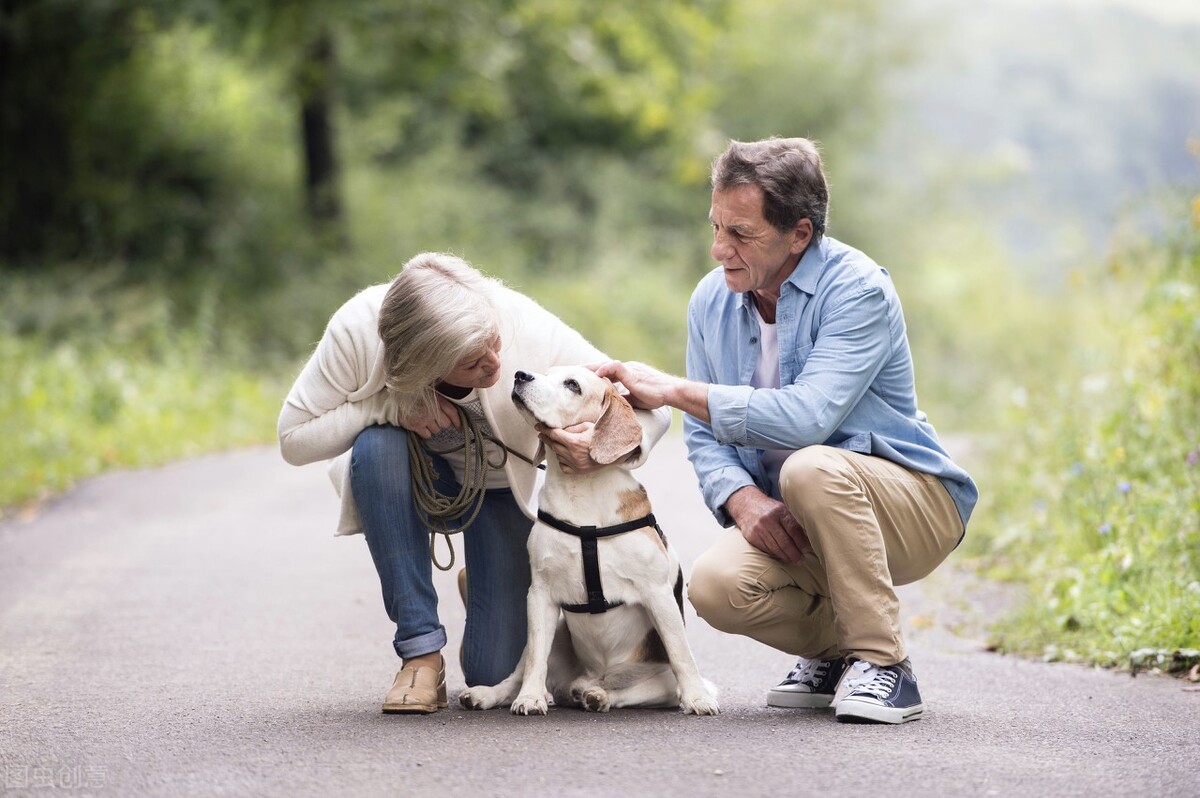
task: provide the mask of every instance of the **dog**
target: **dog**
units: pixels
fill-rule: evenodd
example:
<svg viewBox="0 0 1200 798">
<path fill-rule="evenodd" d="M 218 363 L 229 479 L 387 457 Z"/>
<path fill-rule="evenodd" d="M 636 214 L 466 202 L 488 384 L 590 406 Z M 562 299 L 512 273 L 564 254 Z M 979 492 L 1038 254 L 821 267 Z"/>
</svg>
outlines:
<svg viewBox="0 0 1200 798">
<path fill-rule="evenodd" d="M 528 598 L 528 638 L 523 656 L 513 673 L 498 685 L 470 687 L 459 696 L 463 708 L 483 710 L 506 705 L 516 715 L 546 715 L 548 689 L 556 704 L 600 712 L 622 707 L 681 707 L 686 714 L 717 715 L 719 710 L 712 685 L 701 677 L 685 635 L 682 601 L 683 581 L 681 565 L 654 520 L 645 488 L 619 464 L 638 448 L 643 433 L 630 404 L 609 381 L 582 367 L 557 367 L 542 375 L 517 371 L 512 400 L 530 424 L 560 429 L 584 422 L 594 422 L 590 456 L 606 468 L 575 474 L 563 473 L 553 452 L 546 449 L 546 479 L 539 496 L 539 521 L 534 524 L 528 540 L 532 577 Z"/>
</svg>

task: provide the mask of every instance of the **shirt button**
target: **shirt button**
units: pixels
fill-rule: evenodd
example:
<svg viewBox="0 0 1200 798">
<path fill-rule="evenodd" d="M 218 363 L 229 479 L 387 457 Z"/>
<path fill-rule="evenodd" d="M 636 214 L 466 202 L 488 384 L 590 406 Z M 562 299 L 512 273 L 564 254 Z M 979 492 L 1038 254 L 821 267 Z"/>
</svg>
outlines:
<svg viewBox="0 0 1200 798">
<path fill-rule="evenodd" d="M 751 344 L 756 344 L 759 340 L 755 337 L 751 337 L 749 340 L 750 345 Z"/>
</svg>

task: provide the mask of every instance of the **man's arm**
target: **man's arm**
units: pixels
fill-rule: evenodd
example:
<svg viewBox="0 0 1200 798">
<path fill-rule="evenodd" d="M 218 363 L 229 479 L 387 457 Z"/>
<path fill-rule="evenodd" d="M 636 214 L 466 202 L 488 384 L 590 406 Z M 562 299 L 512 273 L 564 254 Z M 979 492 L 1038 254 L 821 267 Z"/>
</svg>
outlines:
<svg viewBox="0 0 1200 798">
<path fill-rule="evenodd" d="M 760 490 L 744 467 L 734 447 L 716 442 L 709 424 L 708 397 L 709 384 L 716 380 L 703 349 L 703 331 L 689 313 L 688 366 L 689 379 L 668 375 L 643 364 L 609 361 L 594 367 L 599 375 L 622 383 L 629 391 L 631 401 L 637 406 L 652 407 L 673 406 L 688 414 L 685 424 L 690 459 L 696 471 L 705 501 L 723 526 L 735 525 L 750 544 L 783 562 L 798 563 L 804 559 L 803 549 L 808 548 L 807 538 L 785 506 Z"/>
<path fill-rule="evenodd" d="M 707 423 L 709 419 L 708 402 L 708 384 L 670 375 L 638 362 L 607 361 L 592 366 L 598 375 L 620 383 L 629 391 L 629 399 L 635 407 L 650 410 L 665 406 L 673 407 Z"/>
</svg>

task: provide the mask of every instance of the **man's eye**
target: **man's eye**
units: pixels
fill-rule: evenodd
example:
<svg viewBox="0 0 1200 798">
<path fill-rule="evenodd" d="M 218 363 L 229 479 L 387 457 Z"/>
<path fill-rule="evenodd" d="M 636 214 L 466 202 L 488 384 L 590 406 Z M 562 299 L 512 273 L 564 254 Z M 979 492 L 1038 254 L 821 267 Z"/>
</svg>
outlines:
<svg viewBox="0 0 1200 798">
<path fill-rule="evenodd" d="M 566 388 L 576 394 L 581 395 L 582 391 L 577 381 L 573 379 L 566 379 L 563 384 Z"/>
</svg>

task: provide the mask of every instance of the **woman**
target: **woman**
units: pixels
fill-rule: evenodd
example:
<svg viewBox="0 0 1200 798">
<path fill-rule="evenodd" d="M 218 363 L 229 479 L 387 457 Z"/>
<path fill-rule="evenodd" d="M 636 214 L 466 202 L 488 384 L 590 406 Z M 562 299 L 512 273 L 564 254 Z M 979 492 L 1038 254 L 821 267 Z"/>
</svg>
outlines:
<svg viewBox="0 0 1200 798">
<path fill-rule="evenodd" d="M 516 370 L 543 372 L 552 366 L 596 362 L 607 358 L 584 338 L 532 300 L 479 273 L 462 259 L 441 253 L 425 253 L 412 258 L 390 285 L 372 286 L 339 308 L 284 403 L 278 427 L 283 458 L 295 466 L 332 458 L 330 473 L 342 502 L 337 535 L 364 533 L 380 579 L 385 607 L 397 628 L 393 645 L 403 664 L 383 703 L 384 712 L 429 713 L 447 705 L 442 650 L 448 637 L 437 616 L 437 596 L 432 582 L 430 525 L 419 505 L 458 495 L 464 482 L 480 490 L 478 511 L 466 509 L 440 527 L 468 524 L 461 538 L 470 580 L 461 661 L 467 686 L 498 683 L 514 669 L 525 644 L 525 598 L 530 579 L 526 540 L 536 514 L 538 444 L 550 445 L 570 468 L 585 471 L 595 466 L 587 455 L 591 426 L 536 432 L 519 414 L 510 400 Z M 624 467 L 637 468 L 670 424 L 669 410 L 639 413 L 644 442 Z M 409 460 L 413 434 L 421 439 L 417 460 Z M 435 484 L 413 488 L 413 470 Z"/>
</svg>

